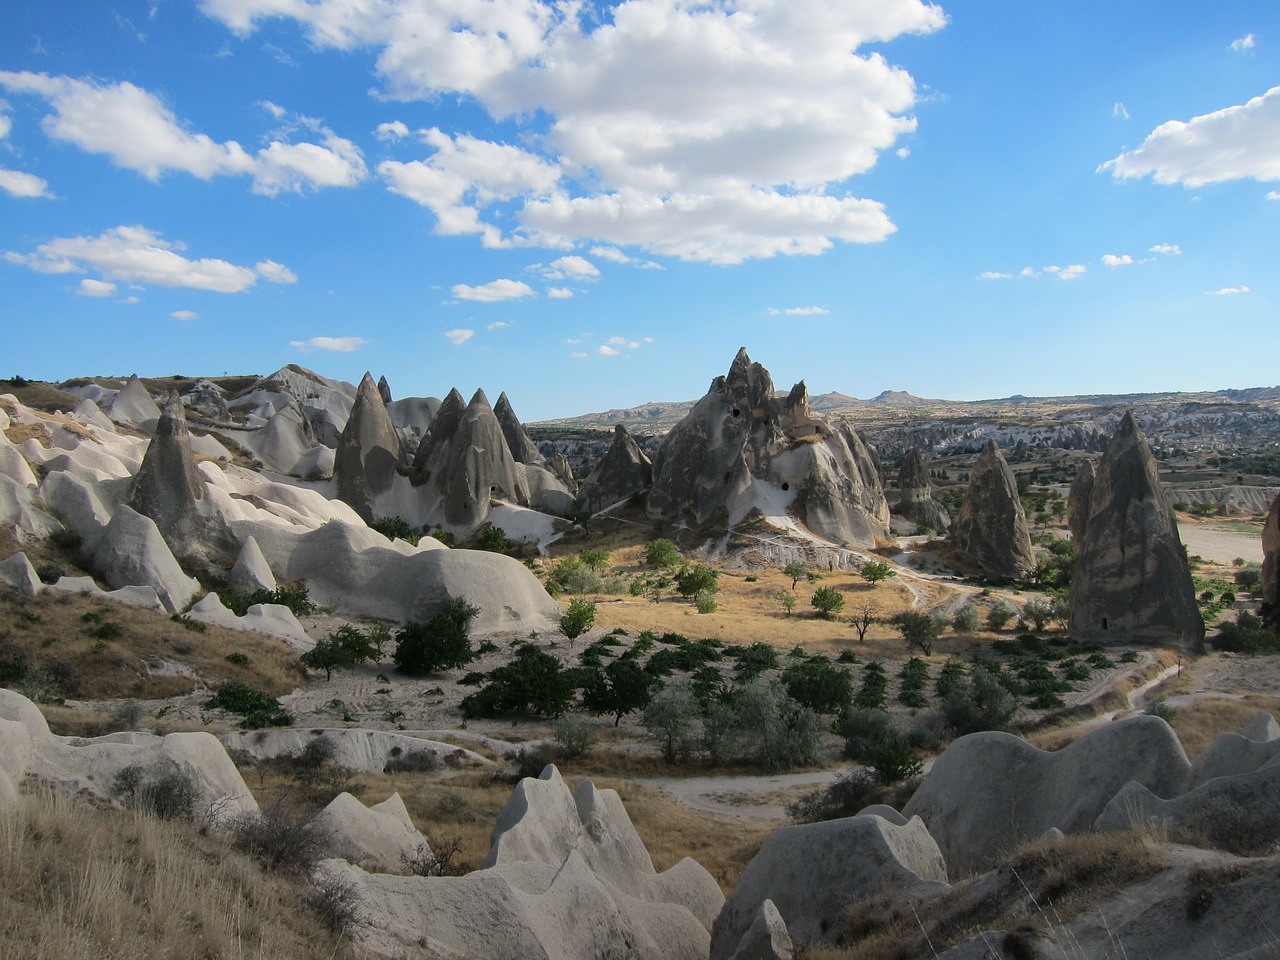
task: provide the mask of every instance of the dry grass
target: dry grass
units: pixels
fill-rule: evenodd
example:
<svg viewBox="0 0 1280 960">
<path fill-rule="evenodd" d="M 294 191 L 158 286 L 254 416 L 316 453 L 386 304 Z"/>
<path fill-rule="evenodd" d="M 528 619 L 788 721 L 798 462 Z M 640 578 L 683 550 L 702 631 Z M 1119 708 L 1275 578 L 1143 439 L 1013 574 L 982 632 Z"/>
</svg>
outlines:
<svg viewBox="0 0 1280 960">
<path fill-rule="evenodd" d="M 161 822 L 141 813 L 94 809 L 43 788 L 24 796 L 0 821 L 0 960 L 163 960 L 198 957 L 214 960 L 343 958 L 350 954 L 326 932 L 308 902 L 309 884 L 304 878 L 271 875 L 231 848 L 225 837 L 202 835 L 192 822 Z"/>
<path fill-rule="evenodd" d="M 1207 699 L 1175 708 L 1171 723 L 1183 744 L 1189 758 L 1195 760 L 1220 734 L 1241 730 L 1263 712 L 1280 717 L 1280 697 L 1255 694 L 1250 694 L 1238 699 Z"/>
</svg>

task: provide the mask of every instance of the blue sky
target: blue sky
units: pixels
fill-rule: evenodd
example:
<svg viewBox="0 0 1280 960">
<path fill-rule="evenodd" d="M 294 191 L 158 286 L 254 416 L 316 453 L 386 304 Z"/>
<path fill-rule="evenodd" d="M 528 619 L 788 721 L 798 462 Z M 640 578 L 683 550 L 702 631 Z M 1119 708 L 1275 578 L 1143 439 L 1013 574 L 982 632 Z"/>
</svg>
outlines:
<svg viewBox="0 0 1280 960">
<path fill-rule="evenodd" d="M 55 380 L 82 375 L 267 373 L 291 361 L 354 383 L 366 369 L 387 377 L 396 396 L 505 391 L 526 421 L 700 395 L 744 344 L 784 388 L 804 377 L 812 390 L 868 397 L 888 388 L 949 399 L 1275 385 L 1280 204 L 1280 7 L 1274 0 L 1044 3 L 1009 0 L 933 5 L 911 0 L 630 0 L 622 4 L 516 0 L 7 0 L 0 13 L 0 374 Z"/>
</svg>

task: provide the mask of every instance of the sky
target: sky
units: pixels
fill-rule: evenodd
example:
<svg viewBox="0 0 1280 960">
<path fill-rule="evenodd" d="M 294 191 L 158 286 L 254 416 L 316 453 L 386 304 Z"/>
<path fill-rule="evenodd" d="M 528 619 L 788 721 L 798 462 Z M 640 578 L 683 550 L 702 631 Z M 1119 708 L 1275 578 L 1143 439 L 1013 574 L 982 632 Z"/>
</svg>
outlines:
<svg viewBox="0 0 1280 960">
<path fill-rule="evenodd" d="M 870 397 L 889 389 L 951 400 L 1239 387 L 1280 384 L 1280 5 L 1271 0 L 987 1 L 959 4 L 893 0 L 9 0 L 0 6 L 0 375 L 57 381 L 77 376 L 267 374 L 291 362 L 354 383 L 368 369 L 399 397 L 504 392 L 526 422 L 702 395 L 743 345 L 784 390 L 803 378 L 811 391 Z"/>
</svg>

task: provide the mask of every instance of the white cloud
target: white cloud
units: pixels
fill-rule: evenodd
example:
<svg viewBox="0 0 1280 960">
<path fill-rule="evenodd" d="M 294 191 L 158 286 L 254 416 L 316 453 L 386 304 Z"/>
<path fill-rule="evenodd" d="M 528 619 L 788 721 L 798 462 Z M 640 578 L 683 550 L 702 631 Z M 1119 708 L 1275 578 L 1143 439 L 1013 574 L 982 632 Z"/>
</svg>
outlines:
<svg viewBox="0 0 1280 960">
<path fill-rule="evenodd" d="M 547 289 L 547 296 L 552 299 L 568 299 L 573 297 L 574 293 L 570 288 L 564 287 L 555 287 Z"/>
<path fill-rule="evenodd" d="M 1124 153 L 1100 166 L 1098 171 L 1109 170 L 1116 179 L 1151 176 L 1159 184 L 1181 183 L 1191 189 L 1218 182 L 1250 178 L 1261 181 L 1280 180 L 1280 87 L 1274 87 L 1268 92 L 1245 103 L 1194 118 L 1188 122 L 1172 120 L 1158 126 L 1137 149 Z"/>
<path fill-rule="evenodd" d="M 600 271 L 595 265 L 583 257 L 575 255 L 570 255 L 558 259 L 544 267 L 540 267 L 539 271 L 545 279 L 556 280 L 569 278 L 583 280 L 597 279 L 600 275 Z"/>
<path fill-rule="evenodd" d="M 459 328 L 450 330 L 444 332 L 443 336 L 450 340 L 455 346 L 460 345 L 471 339 L 475 331 L 470 329 Z"/>
<path fill-rule="evenodd" d="M 90 278 L 80 280 L 78 292 L 80 296 L 99 297 L 107 297 L 113 295 L 117 289 L 117 284 Z"/>
<path fill-rule="evenodd" d="M 524 282 L 507 279 L 499 279 L 483 285 L 473 286 L 462 284 L 455 284 L 452 288 L 453 295 L 461 300 L 484 302 L 498 302 L 535 296 L 534 290 Z"/>
<path fill-rule="evenodd" d="M 368 342 L 363 338 L 351 336 L 337 338 L 318 336 L 305 341 L 291 341 L 289 345 L 304 352 L 312 350 L 324 350 L 338 352 L 353 352 Z"/>
<path fill-rule="evenodd" d="M 6 114 L 0 111 L 0 139 L 6 139 L 12 128 L 12 119 Z M 6 108 L 7 104 L 0 100 L 0 109 Z"/>
<path fill-rule="evenodd" d="M 197 319 L 199 314 L 189 310 L 177 310 L 170 312 L 169 317 L 181 321 L 189 321 Z"/>
<path fill-rule="evenodd" d="M 281 119 L 286 115 L 287 111 L 282 107 L 270 101 L 262 101 L 258 104 L 275 119 Z"/>
<path fill-rule="evenodd" d="M 409 128 L 402 121 L 385 122 L 378 125 L 376 129 L 376 136 L 379 141 L 395 141 L 403 138 L 409 135 Z"/>
<path fill-rule="evenodd" d="M 1114 117 L 1126 120 L 1130 119 L 1130 115 L 1124 103 L 1118 101 L 1114 104 L 1112 113 Z"/>
<path fill-rule="evenodd" d="M 1100 259 L 1105 265 L 1111 268 L 1116 268 L 1124 266 L 1132 265 L 1136 262 L 1130 254 L 1119 255 L 1111 254 L 1106 254 Z"/>
<path fill-rule="evenodd" d="M 619 336 L 610 337 L 606 342 L 607 345 L 613 347 L 620 347 L 633 350 L 637 349 L 641 346 L 640 342 L 626 339 L 626 338 Z"/>
<path fill-rule="evenodd" d="M 1023 268 L 1019 273 L 1019 276 L 1023 277 L 1032 278 L 1039 276 L 1039 272 L 1033 268 L 1028 266 Z"/>
<path fill-rule="evenodd" d="M 1180 255 L 1182 252 L 1179 245 L 1174 244 L 1160 243 L 1149 248 L 1148 252 L 1160 255 Z"/>
<path fill-rule="evenodd" d="M 1230 49 L 1240 52 L 1251 50 L 1256 47 L 1256 36 L 1252 32 L 1243 37 L 1233 40 L 1230 45 Z"/>
<path fill-rule="evenodd" d="M 596 246 L 591 248 L 590 253 L 598 258 L 621 264 L 626 264 L 632 262 L 631 258 L 618 248 L 607 246 Z"/>
<path fill-rule="evenodd" d="M 234 140 L 218 143 L 205 134 L 189 132 L 160 98 L 129 82 L 109 84 L 29 72 L 0 72 L 0 87 L 45 98 L 55 111 L 44 119 L 41 126 L 50 138 L 75 145 L 87 152 L 106 155 L 119 166 L 136 171 L 153 182 L 169 171 L 183 171 L 206 181 L 216 176 L 250 175 L 254 192 L 269 196 L 331 186 L 353 186 L 368 177 L 360 150 L 351 142 L 315 124 L 309 124 L 322 135 L 322 143 L 290 143 L 277 139 L 252 155 Z M 274 117 L 284 114 L 274 103 L 262 104 Z"/>
<path fill-rule="evenodd" d="M 1251 289 L 1247 286 L 1240 286 L 1238 287 L 1232 287 L 1222 288 L 1215 291 L 1207 292 L 1206 295 L 1217 296 L 1226 296 L 1249 293 Z"/>
<path fill-rule="evenodd" d="M 574 359 L 589 359 L 589 354 L 584 352 L 573 352 L 570 356 Z"/>
<path fill-rule="evenodd" d="M 756 257 L 819 253 L 837 242 L 878 242 L 894 230 L 880 203 L 849 196 L 846 180 L 869 169 L 916 127 L 914 78 L 868 47 L 907 34 L 927 34 L 943 28 L 947 18 L 939 6 L 919 0 L 838 3 L 813 0 L 695 3 L 641 0 L 610 4 L 605 16 L 596 5 L 535 0 L 452 0 L 448 2 L 319 0 L 201 0 L 203 11 L 244 36 L 272 17 L 297 20 L 318 48 L 375 50 L 386 97 L 403 100 L 472 99 L 497 120 L 520 117 L 531 129 L 527 142 L 554 180 L 522 183 L 506 204 L 471 189 L 478 181 L 448 157 L 427 159 L 421 167 L 387 163 L 379 169 L 391 188 L 434 210 L 442 233 L 476 233 L 491 247 L 532 241 L 565 249 L 587 239 L 697 261 L 733 263 Z"/>
<path fill-rule="evenodd" d="M 613 347 L 606 344 L 603 344 L 597 348 L 597 353 L 602 356 L 612 357 L 620 355 L 621 351 Z"/>
<path fill-rule="evenodd" d="M 504 321 L 498 321 L 488 324 L 486 327 L 487 331 L 491 331 L 508 328 L 511 324 Z"/>
<path fill-rule="evenodd" d="M 38 176 L 24 172 L 5 169 L 0 169 L 0 190 L 4 190 L 11 196 L 21 198 L 38 198 L 50 196 L 47 182 Z"/>
<path fill-rule="evenodd" d="M 911 152 L 909 147 L 904 146 L 899 148 L 895 151 L 896 156 L 901 159 L 905 159 L 909 157 Z"/>
<path fill-rule="evenodd" d="M 1266 200 L 1280 200 L 1280 191 L 1270 191 L 1266 196 Z"/>
<path fill-rule="evenodd" d="M 823 315 L 830 313 L 827 308 L 816 306 L 810 306 L 808 307 L 794 307 L 782 309 L 770 308 L 766 311 L 769 315 L 802 316 Z"/>
<path fill-rule="evenodd" d="M 1074 279 L 1087 272 L 1087 266 L 1080 264 L 1074 264 L 1066 267 L 1052 266 L 1046 266 L 1043 272 L 1056 275 L 1059 279 L 1066 280 Z"/>
<path fill-rule="evenodd" d="M 994 280 L 1011 279 L 1012 275 L 1008 273 L 993 271 L 985 271 L 978 275 L 978 279 L 987 280 Z"/>
<path fill-rule="evenodd" d="M 239 292 L 253 286 L 258 276 L 253 270 L 218 259 L 189 260 L 176 251 L 184 249 L 182 244 L 168 242 L 145 227 L 134 225 L 113 228 L 96 237 L 59 238 L 40 245 L 30 254 L 7 252 L 4 259 L 42 273 L 73 273 L 93 269 L 109 280 L 131 283 L 206 290 L 225 293 Z"/>
<path fill-rule="evenodd" d="M 292 284 L 297 282 L 297 275 L 287 267 L 272 260 L 265 260 L 256 263 L 254 268 L 258 275 L 272 283 L 283 284 Z"/>
</svg>

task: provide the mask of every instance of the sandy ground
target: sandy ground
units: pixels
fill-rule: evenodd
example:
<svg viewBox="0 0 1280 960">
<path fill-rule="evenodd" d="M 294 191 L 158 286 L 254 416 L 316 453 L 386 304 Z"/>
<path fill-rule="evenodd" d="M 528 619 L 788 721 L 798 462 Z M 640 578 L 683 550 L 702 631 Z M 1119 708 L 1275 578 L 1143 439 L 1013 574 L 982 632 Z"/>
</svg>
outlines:
<svg viewBox="0 0 1280 960">
<path fill-rule="evenodd" d="M 1261 562 L 1263 558 L 1261 542 L 1261 523 L 1256 534 L 1250 535 L 1239 528 L 1244 525 L 1237 521 L 1228 527 L 1213 522 L 1199 523 L 1179 521 L 1179 531 L 1181 538 L 1189 553 L 1217 563 L 1230 564 L 1236 557 L 1251 562 Z"/>
</svg>

